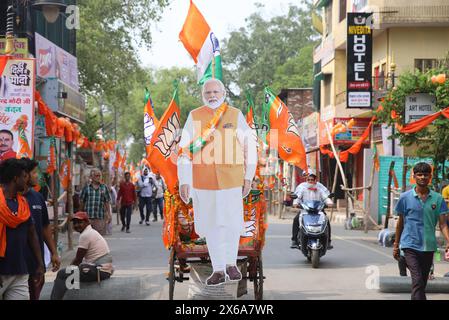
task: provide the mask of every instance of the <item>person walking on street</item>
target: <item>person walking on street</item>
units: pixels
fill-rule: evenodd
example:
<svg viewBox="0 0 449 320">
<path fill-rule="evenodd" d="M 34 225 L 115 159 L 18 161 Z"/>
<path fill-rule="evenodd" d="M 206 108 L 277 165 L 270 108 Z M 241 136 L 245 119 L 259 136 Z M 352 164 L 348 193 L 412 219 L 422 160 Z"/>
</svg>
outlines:
<svg viewBox="0 0 449 320">
<path fill-rule="evenodd" d="M 143 224 L 144 219 L 147 226 L 150 225 L 149 221 L 150 215 L 152 211 L 152 204 L 153 190 L 155 187 L 154 181 L 149 172 L 148 168 L 145 168 L 143 173 L 137 182 L 139 190 L 140 190 L 139 195 L 139 208 L 141 219 L 139 224 Z M 144 209 L 146 206 L 146 217 L 144 214 Z"/>
<path fill-rule="evenodd" d="M 426 296 L 425 291 L 430 270 L 432 265 L 434 253 L 438 248 L 435 233 L 436 224 L 438 223 L 446 242 L 446 250 L 449 250 L 449 229 L 446 223 L 446 215 L 448 211 L 447 205 L 440 194 L 429 189 L 428 186 L 431 180 L 431 168 L 429 164 L 421 162 L 414 166 L 413 171 L 414 177 L 416 181 L 416 186 L 410 190 L 401 194 L 400 198 L 395 208 L 395 212 L 399 217 L 396 229 L 396 234 L 393 249 L 393 255 L 396 260 L 400 260 L 400 248 L 404 251 L 406 263 L 411 275 L 412 281 L 412 285 L 411 300 L 426 300 Z"/>
<path fill-rule="evenodd" d="M 44 257 L 44 243 L 46 244 L 51 254 L 52 271 L 55 272 L 60 268 L 61 261 L 57 251 L 56 244 L 53 237 L 46 204 L 42 195 L 33 189 L 39 183 L 38 168 L 38 162 L 27 158 L 22 158 L 25 169 L 28 175 L 27 184 L 23 194 L 27 200 L 34 223 L 38 238 L 42 257 Z M 45 282 L 44 273 L 39 279 L 35 274 L 38 264 L 29 247 L 28 246 L 27 255 L 27 263 L 30 274 L 28 282 L 29 284 L 30 300 L 39 300 L 40 294 L 41 291 Z"/>
<path fill-rule="evenodd" d="M 84 187 L 81 193 L 80 200 L 80 207 L 88 214 L 91 221 L 92 228 L 98 231 L 102 235 L 106 234 L 106 226 L 112 219 L 110 207 L 111 196 L 106 185 L 101 183 L 102 175 L 101 171 L 98 169 L 92 169 L 91 174 L 91 183 Z"/>
<path fill-rule="evenodd" d="M 36 268 L 32 271 L 35 279 L 41 279 L 44 272 L 44 265 L 38 238 L 27 200 L 18 192 L 25 192 L 28 176 L 22 163 L 16 159 L 8 159 L 0 163 L 0 300 L 29 300 L 30 296 L 28 282 L 30 271 L 27 264 L 27 254 L 28 246 L 30 247 L 36 262 Z"/>
<path fill-rule="evenodd" d="M 79 268 L 79 282 L 90 282 L 101 281 L 109 279 L 113 273 L 114 269 L 112 263 L 112 257 L 107 242 L 90 224 L 89 218 L 86 212 L 77 212 L 72 219 L 73 226 L 76 231 L 80 233 L 78 249 L 75 257 L 68 268 L 61 269 L 57 274 L 51 294 L 51 300 L 62 300 L 67 290 L 66 280 L 72 273 L 69 268 Z"/>
<path fill-rule="evenodd" d="M 155 177 L 155 181 L 156 189 L 157 189 L 155 198 L 153 202 L 154 203 L 153 210 L 153 215 L 154 217 L 153 222 L 157 221 L 157 211 L 158 207 L 159 209 L 160 216 L 162 221 L 163 219 L 164 198 L 165 189 L 166 190 L 167 189 L 166 185 L 164 181 L 159 172 L 157 172 Z"/>
<path fill-rule="evenodd" d="M 130 225 L 133 208 L 136 202 L 136 194 L 135 187 L 131 181 L 131 175 L 129 172 L 125 172 L 125 181 L 120 184 L 119 191 L 117 197 L 117 205 L 120 211 L 122 226 L 121 232 L 125 231 L 125 227 L 127 233 L 130 233 Z"/>
</svg>

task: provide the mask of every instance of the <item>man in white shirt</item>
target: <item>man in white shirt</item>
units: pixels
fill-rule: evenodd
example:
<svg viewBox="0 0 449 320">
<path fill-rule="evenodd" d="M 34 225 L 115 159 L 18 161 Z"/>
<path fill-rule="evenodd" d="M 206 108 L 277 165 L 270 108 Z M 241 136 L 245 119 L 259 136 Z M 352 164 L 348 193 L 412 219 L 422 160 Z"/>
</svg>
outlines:
<svg viewBox="0 0 449 320">
<path fill-rule="evenodd" d="M 79 282 L 87 282 L 102 281 L 110 278 L 113 272 L 112 257 L 107 242 L 90 224 L 89 218 L 87 212 L 77 212 L 72 219 L 73 226 L 76 231 L 80 233 L 78 249 L 76 255 L 70 266 L 59 271 L 55 280 L 53 289 L 51 295 L 51 300 L 62 300 L 67 289 L 66 280 L 69 276 L 73 274 L 75 268 L 79 269 Z"/>
<path fill-rule="evenodd" d="M 155 177 L 156 194 L 154 199 L 153 202 L 153 218 L 154 216 L 153 222 L 157 222 L 157 213 L 159 207 L 159 211 L 160 215 L 162 221 L 163 219 L 164 195 L 164 193 L 167 188 L 167 187 L 164 180 L 161 176 L 159 172 L 156 172 Z"/>
<path fill-rule="evenodd" d="M 139 191 L 139 208 L 141 219 L 139 224 L 143 224 L 144 219 L 147 226 L 150 226 L 149 220 L 153 207 L 152 201 L 153 197 L 153 188 L 155 188 L 154 179 L 148 168 L 143 169 L 143 175 L 140 176 L 137 182 L 137 186 Z M 146 217 L 144 214 L 144 209 L 146 206 Z"/>
<path fill-rule="evenodd" d="M 293 206 L 298 208 L 300 203 L 307 201 L 324 201 L 328 205 L 333 205 L 332 201 L 329 197 L 330 193 L 328 189 L 323 185 L 317 181 L 317 177 L 314 173 L 310 173 L 307 177 L 307 182 L 304 182 L 298 185 L 294 193 L 298 196 L 293 202 Z M 298 242 L 299 224 L 299 211 L 293 220 L 292 233 L 292 241 L 291 248 L 298 248 L 299 244 Z M 330 223 L 328 220 L 329 236 L 329 240 L 328 249 L 332 249 L 333 247 L 331 244 L 331 234 Z"/>
</svg>

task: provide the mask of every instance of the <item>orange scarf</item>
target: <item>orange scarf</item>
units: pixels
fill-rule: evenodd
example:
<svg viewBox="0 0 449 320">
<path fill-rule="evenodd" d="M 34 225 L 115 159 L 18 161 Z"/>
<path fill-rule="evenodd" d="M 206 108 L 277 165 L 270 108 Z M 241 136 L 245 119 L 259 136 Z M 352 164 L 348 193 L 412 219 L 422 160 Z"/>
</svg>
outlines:
<svg viewBox="0 0 449 320">
<path fill-rule="evenodd" d="M 187 148 L 182 148 L 179 153 L 179 154 L 187 155 L 191 160 L 193 155 L 201 150 L 206 144 L 209 140 L 210 136 L 213 134 L 216 129 L 217 125 L 226 111 L 228 107 L 227 103 L 223 103 L 222 105 L 215 110 L 213 117 L 206 127 L 201 136 L 196 139 L 189 144 Z"/>
<path fill-rule="evenodd" d="M 25 198 L 17 193 L 18 206 L 18 210 L 17 215 L 14 215 L 7 205 L 7 203 L 2 188 L 0 188 L 0 257 L 4 257 L 6 252 L 7 239 L 6 238 L 6 227 L 15 228 L 26 221 L 30 218 L 30 211 L 29 206 Z"/>
</svg>

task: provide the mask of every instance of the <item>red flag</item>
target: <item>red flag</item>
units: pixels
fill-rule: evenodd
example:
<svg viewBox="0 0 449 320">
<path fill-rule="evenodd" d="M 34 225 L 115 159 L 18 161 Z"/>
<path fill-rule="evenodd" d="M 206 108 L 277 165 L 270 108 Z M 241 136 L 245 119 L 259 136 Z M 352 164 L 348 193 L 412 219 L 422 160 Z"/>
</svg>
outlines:
<svg viewBox="0 0 449 320">
<path fill-rule="evenodd" d="M 292 115 L 289 111 L 287 106 L 267 88 L 265 88 L 265 101 L 264 108 L 265 112 L 268 112 L 270 129 L 269 135 L 267 135 L 267 141 L 269 141 L 270 147 L 276 147 L 272 144 L 275 143 L 272 131 L 277 130 L 278 139 L 277 144 L 278 152 L 281 159 L 297 166 L 307 172 L 306 152 L 296 124 Z"/>
<path fill-rule="evenodd" d="M 177 172 L 177 161 L 179 148 L 179 144 L 181 137 L 180 114 L 178 93 L 176 88 L 174 95 L 167 109 L 161 119 L 160 124 L 154 133 L 151 143 L 152 147 L 151 153 L 149 157 L 149 161 L 154 172 L 159 172 L 164 179 L 171 194 L 173 194 L 178 181 Z"/>
</svg>

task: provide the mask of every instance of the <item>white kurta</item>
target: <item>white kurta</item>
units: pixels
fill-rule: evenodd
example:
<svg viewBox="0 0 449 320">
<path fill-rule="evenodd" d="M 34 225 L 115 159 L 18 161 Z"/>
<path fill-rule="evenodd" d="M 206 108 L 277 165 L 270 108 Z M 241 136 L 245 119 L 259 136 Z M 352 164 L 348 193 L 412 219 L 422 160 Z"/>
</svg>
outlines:
<svg viewBox="0 0 449 320">
<path fill-rule="evenodd" d="M 237 255 L 239 236 L 243 234 L 244 228 L 242 193 L 242 187 L 220 190 L 205 190 L 192 188 L 192 165 L 191 160 L 185 157 L 179 157 L 178 162 L 178 177 L 180 186 L 186 184 L 190 186 L 191 193 L 190 196 L 193 202 L 195 231 L 202 237 L 206 237 L 207 242 L 214 270 L 223 270 L 223 261 L 225 260 L 227 264 L 235 264 Z M 244 179 L 251 181 L 254 177 L 257 164 L 257 146 L 253 136 L 251 128 L 247 124 L 243 114 L 239 111 L 237 131 L 237 138 L 243 150 L 245 162 L 244 161 L 245 172 Z M 191 115 L 189 114 L 182 132 L 180 147 L 185 148 L 192 140 L 194 127 Z"/>
</svg>

